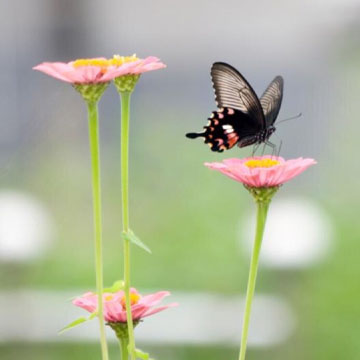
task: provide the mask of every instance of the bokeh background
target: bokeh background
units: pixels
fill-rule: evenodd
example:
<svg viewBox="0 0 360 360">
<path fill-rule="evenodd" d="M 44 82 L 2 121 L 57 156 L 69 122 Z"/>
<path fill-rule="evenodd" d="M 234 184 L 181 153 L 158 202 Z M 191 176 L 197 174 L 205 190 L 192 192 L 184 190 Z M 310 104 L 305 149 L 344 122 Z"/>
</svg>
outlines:
<svg viewBox="0 0 360 360">
<path fill-rule="evenodd" d="M 165 289 L 173 293 L 171 300 L 180 302 L 180 306 L 146 320 L 136 331 L 140 348 L 148 349 L 156 359 L 237 359 L 254 217 L 254 204 L 242 186 L 204 167 L 203 162 L 250 155 L 252 148 L 233 149 L 223 154 L 214 154 L 200 142 L 184 138 L 186 132 L 201 129 L 215 106 L 209 73 L 213 61 L 226 61 L 240 70 L 260 94 L 275 75 L 280 74 L 285 78 L 285 92 L 279 120 L 303 112 L 301 118 L 281 124 L 271 140 L 278 144 L 282 141 L 281 155 L 285 157 L 314 157 L 318 164 L 280 190 L 272 204 L 263 250 L 251 327 L 248 359 L 357 360 L 360 354 L 359 259 L 360 252 L 359 191 L 360 163 L 357 158 L 360 126 L 358 114 L 360 79 L 360 4 L 357 0 L 185 1 L 46 0 L 12 1 L 2 0 L 0 4 L 0 110 L 0 358 L 4 360 L 27 359 L 100 359 L 96 323 L 86 324 L 59 337 L 56 331 L 83 312 L 73 307 L 68 299 L 94 287 L 91 192 L 86 109 L 81 97 L 68 85 L 31 70 L 33 66 L 43 61 L 68 61 L 76 58 L 136 54 L 141 57 L 156 55 L 168 65 L 167 69 L 142 75 L 132 99 L 131 140 L 131 227 L 153 250 L 152 256 L 133 248 L 132 282 L 142 292 Z M 122 277 L 119 142 L 120 133 L 118 96 L 114 88 L 109 88 L 100 103 L 104 231 L 105 284 Z M 109 332 L 111 357 L 118 357 L 115 340 Z"/>
</svg>

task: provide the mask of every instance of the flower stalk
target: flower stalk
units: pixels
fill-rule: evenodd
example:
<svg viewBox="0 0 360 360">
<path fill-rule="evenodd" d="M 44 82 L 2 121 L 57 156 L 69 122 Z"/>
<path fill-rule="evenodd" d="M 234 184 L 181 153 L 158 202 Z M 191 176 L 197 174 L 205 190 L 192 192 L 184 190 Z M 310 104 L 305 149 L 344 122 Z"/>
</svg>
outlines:
<svg viewBox="0 0 360 360">
<path fill-rule="evenodd" d="M 127 323 L 108 322 L 107 324 L 114 330 L 117 338 L 119 342 L 120 353 L 121 355 L 121 360 L 128 360 L 129 355 L 128 348 L 129 341 Z"/>
<path fill-rule="evenodd" d="M 121 360 L 128 360 L 128 338 L 119 338 L 120 351 L 121 355 Z"/>
<path fill-rule="evenodd" d="M 245 307 L 240 347 L 239 360 L 245 360 L 249 326 L 250 322 L 250 318 L 252 303 L 255 290 L 259 259 L 260 252 L 266 220 L 269 205 L 270 201 L 267 202 L 257 201 L 257 210 L 256 231 L 252 254 L 250 265 Z"/>
<path fill-rule="evenodd" d="M 95 261 L 96 283 L 98 302 L 98 315 L 100 330 L 100 339 L 102 355 L 102 360 L 108 360 L 108 352 L 105 332 L 105 328 L 103 310 L 103 299 L 102 295 L 103 291 L 103 275 L 102 252 L 102 229 L 101 206 L 101 193 L 100 170 L 99 143 L 98 118 L 98 109 L 97 102 L 92 102 L 87 102 L 88 107 L 89 138 L 91 158 L 92 180 L 93 206 L 94 228 L 95 250 Z"/>
<path fill-rule="evenodd" d="M 129 170 L 129 130 L 130 108 L 130 104 L 131 92 L 127 91 L 120 92 L 121 106 L 121 178 L 122 208 L 123 230 L 127 234 L 129 230 L 129 196 L 128 192 L 129 188 L 129 178 L 128 174 Z M 131 310 L 130 287 L 130 240 L 123 236 L 124 275 L 124 290 L 126 310 L 129 349 L 130 351 L 130 356 L 132 360 L 136 360 L 135 349 L 134 329 Z"/>
</svg>

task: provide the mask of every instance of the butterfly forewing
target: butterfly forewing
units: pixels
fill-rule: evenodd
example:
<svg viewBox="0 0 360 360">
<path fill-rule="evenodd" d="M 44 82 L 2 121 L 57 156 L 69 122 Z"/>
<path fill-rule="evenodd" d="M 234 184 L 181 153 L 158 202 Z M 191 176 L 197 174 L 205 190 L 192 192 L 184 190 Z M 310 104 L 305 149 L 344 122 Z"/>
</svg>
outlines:
<svg viewBox="0 0 360 360">
<path fill-rule="evenodd" d="M 230 108 L 241 111 L 253 119 L 254 129 L 260 130 L 266 128 L 265 120 L 261 105 L 256 94 L 250 85 L 242 75 L 233 67 L 224 63 L 218 62 L 213 64 L 211 71 L 211 75 L 217 103 L 219 108 Z"/>
<path fill-rule="evenodd" d="M 282 76 L 277 76 L 269 85 L 261 97 L 260 101 L 263 111 L 265 117 L 266 125 L 267 127 L 274 124 L 279 112 L 281 105 L 283 94 L 283 90 L 284 82 Z"/>
</svg>

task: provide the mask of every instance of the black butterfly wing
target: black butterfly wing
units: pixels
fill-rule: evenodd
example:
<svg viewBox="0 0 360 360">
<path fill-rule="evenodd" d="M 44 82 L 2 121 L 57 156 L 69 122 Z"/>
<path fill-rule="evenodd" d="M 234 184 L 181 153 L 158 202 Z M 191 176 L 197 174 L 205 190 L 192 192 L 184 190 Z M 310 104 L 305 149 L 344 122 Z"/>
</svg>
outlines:
<svg viewBox="0 0 360 360">
<path fill-rule="evenodd" d="M 203 131 L 199 133 L 189 133 L 185 135 L 190 138 L 204 137 L 204 142 L 209 145 L 212 151 L 221 152 L 231 148 L 237 144 L 241 147 L 255 143 L 257 139 L 254 132 L 253 120 L 246 114 L 238 110 L 227 108 L 223 108 L 216 112 L 213 112 L 208 122 Z"/>
<path fill-rule="evenodd" d="M 217 62 L 212 65 L 211 74 L 216 101 L 219 108 L 228 108 L 237 110 L 245 114 L 252 119 L 252 124 L 254 128 L 254 133 L 258 132 L 266 128 L 266 124 L 264 114 L 259 100 L 255 92 L 243 76 L 234 68 L 226 63 Z"/>
<path fill-rule="evenodd" d="M 284 82 L 282 76 L 277 76 L 269 85 L 261 97 L 260 101 L 263 111 L 265 118 L 266 123 L 266 127 L 273 125 L 278 115 L 281 106 L 283 94 L 283 90 Z"/>
<path fill-rule="evenodd" d="M 216 112 L 213 112 L 208 124 L 204 127 L 204 131 L 197 133 L 189 133 L 185 135 L 190 138 L 204 137 L 204 142 L 210 146 L 211 150 L 220 152 L 233 147 L 236 143 L 240 148 L 259 142 L 259 135 L 266 130 L 266 123 L 264 114 L 259 100 L 256 94 L 250 85 L 242 75 L 233 67 L 225 63 L 218 62 L 213 64 L 211 71 L 211 75 L 217 104 L 220 109 Z"/>
</svg>

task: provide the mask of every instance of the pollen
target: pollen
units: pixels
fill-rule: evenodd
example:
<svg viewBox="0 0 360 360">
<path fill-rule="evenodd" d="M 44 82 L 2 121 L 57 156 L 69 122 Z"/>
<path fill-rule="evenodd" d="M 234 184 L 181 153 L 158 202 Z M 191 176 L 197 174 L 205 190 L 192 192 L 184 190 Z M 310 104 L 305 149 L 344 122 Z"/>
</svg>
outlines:
<svg viewBox="0 0 360 360">
<path fill-rule="evenodd" d="M 137 304 L 140 299 L 140 295 L 136 293 L 130 293 L 130 300 L 131 306 Z M 126 309 L 126 303 L 125 296 L 123 296 L 120 301 L 120 302 L 124 309 Z"/>
<path fill-rule="evenodd" d="M 94 66 L 99 67 L 105 72 L 108 67 L 111 66 L 120 66 L 126 63 L 137 61 L 138 59 L 134 53 L 133 55 L 129 56 L 125 56 L 115 55 L 110 59 L 97 58 L 83 59 L 78 59 L 73 62 L 73 67 L 78 68 L 78 67 L 89 66 Z"/>
<path fill-rule="evenodd" d="M 133 56 L 126 56 L 114 55 L 113 58 L 108 60 L 109 65 L 114 66 L 120 66 L 126 63 L 133 62 L 134 62 L 140 59 L 137 56 L 136 58 L 136 54 L 131 55 Z"/>
<path fill-rule="evenodd" d="M 269 168 L 280 164 L 280 162 L 276 160 L 269 158 L 265 158 L 267 159 L 253 159 L 249 160 L 244 163 L 247 167 L 252 168 Z"/>
<path fill-rule="evenodd" d="M 89 66 L 94 66 L 99 67 L 105 69 L 109 66 L 109 61 L 105 59 L 94 58 L 92 59 L 78 59 L 73 62 L 73 67 L 78 68 L 78 67 Z"/>
</svg>

